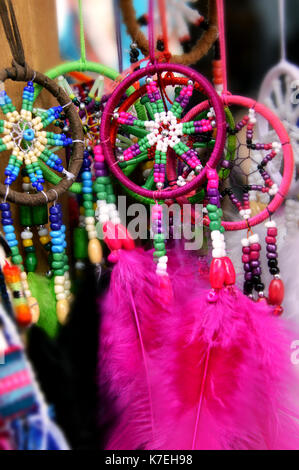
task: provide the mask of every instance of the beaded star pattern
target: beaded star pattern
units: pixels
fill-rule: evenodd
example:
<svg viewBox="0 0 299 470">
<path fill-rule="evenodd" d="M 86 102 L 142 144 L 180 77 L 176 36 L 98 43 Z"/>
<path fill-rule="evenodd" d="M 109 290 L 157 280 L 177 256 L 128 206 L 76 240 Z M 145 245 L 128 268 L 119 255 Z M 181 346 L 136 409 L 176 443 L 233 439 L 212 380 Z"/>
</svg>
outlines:
<svg viewBox="0 0 299 470">
<path fill-rule="evenodd" d="M 23 91 L 21 111 L 17 111 L 10 98 L 3 87 L 0 92 L 0 106 L 5 116 L 5 120 L 0 120 L 0 134 L 4 134 L 4 137 L 0 138 L 0 152 L 11 150 L 11 154 L 5 172 L 6 177 L 5 181 L 5 185 L 10 185 L 17 179 L 21 166 L 24 163 L 33 188 L 39 191 L 43 191 L 43 186 L 44 180 L 42 171 L 39 164 L 39 158 L 51 168 L 56 171 L 67 174 L 67 172 L 62 165 L 62 160 L 51 149 L 51 147 L 65 147 L 72 144 L 72 139 L 64 134 L 58 134 L 44 130 L 55 120 L 58 119 L 63 110 L 63 106 L 55 106 L 38 114 L 33 108 L 34 94 L 34 89 L 33 82 L 29 81 Z"/>
<path fill-rule="evenodd" d="M 166 169 L 168 154 L 168 150 L 172 149 L 180 160 L 187 164 L 189 168 L 199 174 L 203 167 L 196 151 L 188 146 L 184 141 L 187 135 L 202 133 L 211 133 L 216 125 L 213 114 L 208 112 L 207 119 L 185 122 L 180 122 L 181 115 L 188 104 L 193 92 L 193 82 L 189 80 L 187 86 L 183 87 L 169 110 L 165 111 L 164 105 L 156 82 L 150 78 L 146 78 L 146 88 L 148 99 L 148 112 L 152 119 L 147 121 L 140 120 L 135 116 L 127 112 L 115 113 L 114 116 L 118 123 L 129 131 L 133 126 L 143 130 L 144 136 L 136 143 L 127 148 L 118 158 L 118 162 L 137 161 L 147 155 L 149 159 L 154 159 L 154 181 L 158 190 L 164 189 L 166 175 Z"/>
</svg>

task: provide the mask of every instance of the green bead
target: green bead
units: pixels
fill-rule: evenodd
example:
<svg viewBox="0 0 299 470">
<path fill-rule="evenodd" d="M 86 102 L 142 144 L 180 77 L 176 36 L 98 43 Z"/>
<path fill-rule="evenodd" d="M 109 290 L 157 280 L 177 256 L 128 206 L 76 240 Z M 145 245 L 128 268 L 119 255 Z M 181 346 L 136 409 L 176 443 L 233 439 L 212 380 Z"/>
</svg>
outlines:
<svg viewBox="0 0 299 470">
<path fill-rule="evenodd" d="M 48 209 L 46 204 L 42 205 L 33 207 L 32 214 L 33 212 L 33 225 L 44 225 L 48 223 Z"/>
<path fill-rule="evenodd" d="M 86 209 L 85 212 L 85 216 L 88 217 L 93 217 L 95 213 L 96 212 L 92 209 Z"/>
<path fill-rule="evenodd" d="M 33 272 L 36 270 L 37 264 L 37 258 L 35 253 L 28 253 L 25 258 L 25 266 L 27 271 L 29 272 Z"/>
<path fill-rule="evenodd" d="M 166 255 L 166 250 L 164 249 L 165 250 L 154 251 L 153 255 L 154 257 L 158 257 L 158 258 L 163 256 Z"/>
<path fill-rule="evenodd" d="M 96 179 L 96 183 L 102 184 L 106 184 L 105 185 L 110 183 L 110 177 L 108 176 L 101 176 L 103 177 L 99 177 Z"/>
<path fill-rule="evenodd" d="M 64 267 L 64 262 L 62 261 L 53 261 L 52 264 L 52 268 L 55 269 L 60 269 Z"/>
<path fill-rule="evenodd" d="M 64 267 L 64 272 L 66 272 L 70 270 L 70 266 L 66 264 Z"/>
<path fill-rule="evenodd" d="M 33 223 L 32 224 L 33 217 L 32 212 L 32 208 L 29 206 L 20 205 L 19 210 L 20 217 L 20 221 L 21 225 L 27 227 L 27 226 L 31 226 Z"/>
<path fill-rule="evenodd" d="M 154 237 L 155 242 L 156 240 L 159 241 L 164 241 L 165 239 L 165 235 L 162 233 L 158 233 L 160 234 L 155 234 Z"/>
<path fill-rule="evenodd" d="M 73 239 L 74 243 L 74 257 L 77 259 L 84 259 L 88 258 L 88 235 L 86 230 L 84 229 L 86 228 L 78 227 L 74 229 Z"/>
<path fill-rule="evenodd" d="M 64 274 L 64 270 L 62 269 L 56 269 L 58 270 L 54 270 L 54 276 L 63 276 Z"/>
<path fill-rule="evenodd" d="M 219 229 L 221 233 L 224 233 L 225 232 L 225 228 L 221 225 L 220 229 Z"/>
<path fill-rule="evenodd" d="M 208 204 L 206 207 L 209 213 L 210 212 L 216 212 L 218 208 L 217 207 L 216 205 Z"/>
<path fill-rule="evenodd" d="M 98 183 L 94 184 L 93 188 L 96 193 L 99 192 L 106 192 L 106 185 L 102 184 L 96 184 Z"/>
<path fill-rule="evenodd" d="M 106 200 L 107 196 L 107 193 L 105 192 L 97 192 L 97 199 L 100 200 Z"/>
<path fill-rule="evenodd" d="M 114 194 L 111 194 L 107 196 L 107 203 L 116 203 L 116 198 Z"/>
<path fill-rule="evenodd" d="M 14 246 L 10 248 L 12 255 L 12 256 L 17 255 L 19 254 L 19 250 L 18 246 Z"/>
<path fill-rule="evenodd" d="M 21 255 L 14 255 L 13 257 L 12 255 L 12 260 L 13 264 L 22 264 L 23 260 Z"/>
<path fill-rule="evenodd" d="M 218 208 L 217 211 L 219 217 L 221 218 L 223 216 L 223 212 L 221 208 Z"/>
<path fill-rule="evenodd" d="M 108 195 L 113 194 L 114 194 L 114 190 L 112 185 L 107 185 L 106 187 L 106 191 Z"/>
<path fill-rule="evenodd" d="M 220 230 L 221 225 L 221 221 L 211 221 L 209 225 L 210 230 L 212 231 L 216 230 Z"/>
<path fill-rule="evenodd" d="M 86 193 L 83 195 L 84 201 L 92 201 L 93 199 L 93 195 L 88 193 Z"/>
<path fill-rule="evenodd" d="M 159 252 L 157 251 L 161 251 L 165 250 L 165 244 L 160 242 L 156 243 L 157 242 L 154 242 L 154 246 L 156 251 Z"/>
<path fill-rule="evenodd" d="M 63 253 L 53 253 L 52 255 L 52 259 L 55 261 L 59 261 L 63 259 L 64 256 Z"/>
<path fill-rule="evenodd" d="M 83 203 L 83 207 L 86 209 L 92 209 L 93 207 L 93 202 L 89 201 L 84 201 Z"/>
<path fill-rule="evenodd" d="M 210 213 L 209 214 L 209 219 L 212 221 L 216 221 L 220 219 L 218 218 L 220 218 L 216 212 L 212 212 Z"/>
<path fill-rule="evenodd" d="M 25 247 L 24 249 L 25 253 L 35 253 L 35 248 L 32 244 L 32 246 Z"/>
</svg>

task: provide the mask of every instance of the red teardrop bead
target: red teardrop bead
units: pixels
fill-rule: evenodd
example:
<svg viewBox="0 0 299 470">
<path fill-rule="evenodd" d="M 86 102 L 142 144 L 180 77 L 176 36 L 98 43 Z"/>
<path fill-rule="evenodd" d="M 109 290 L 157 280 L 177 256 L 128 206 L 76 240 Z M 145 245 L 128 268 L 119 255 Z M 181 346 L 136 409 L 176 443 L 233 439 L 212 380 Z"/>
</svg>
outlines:
<svg viewBox="0 0 299 470">
<path fill-rule="evenodd" d="M 219 289 L 223 287 L 224 283 L 225 275 L 225 267 L 223 263 L 223 258 L 213 258 L 213 259 L 210 266 L 210 271 L 209 276 L 211 287 L 215 289 Z"/>
<path fill-rule="evenodd" d="M 234 266 L 232 262 L 229 257 L 225 257 L 224 256 L 223 261 L 225 268 L 225 279 L 224 281 L 225 285 L 231 285 L 235 284 L 236 276 Z"/>
<path fill-rule="evenodd" d="M 274 305 L 281 305 L 282 302 L 284 297 L 284 285 L 281 279 L 273 279 L 270 284 L 269 287 L 268 300 L 269 304 Z"/>
</svg>

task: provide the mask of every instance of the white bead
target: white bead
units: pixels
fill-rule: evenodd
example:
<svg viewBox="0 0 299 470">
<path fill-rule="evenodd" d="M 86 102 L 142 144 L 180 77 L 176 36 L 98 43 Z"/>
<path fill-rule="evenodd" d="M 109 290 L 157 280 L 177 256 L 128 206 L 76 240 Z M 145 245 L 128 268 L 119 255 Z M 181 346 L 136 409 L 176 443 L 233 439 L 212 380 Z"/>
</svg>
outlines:
<svg viewBox="0 0 299 470">
<path fill-rule="evenodd" d="M 93 225 L 94 225 L 94 217 L 87 217 L 85 218 L 85 222 L 88 226 L 88 224 Z"/>
<path fill-rule="evenodd" d="M 103 224 L 104 223 L 108 221 L 109 221 L 109 216 L 107 215 L 100 215 L 99 218 L 99 222 Z"/>
<path fill-rule="evenodd" d="M 55 285 L 63 285 L 65 281 L 65 280 L 64 276 L 56 276 L 54 280 Z"/>
<path fill-rule="evenodd" d="M 248 239 L 250 244 L 257 243 L 259 242 L 259 236 L 258 234 L 255 234 L 251 235 Z"/>
<path fill-rule="evenodd" d="M 212 244 L 213 248 L 223 248 L 225 246 L 225 242 L 223 240 L 219 239 L 214 239 L 216 240 L 213 240 Z"/>
<path fill-rule="evenodd" d="M 223 250 L 218 248 L 217 249 L 213 249 L 212 252 L 212 257 L 215 258 L 221 258 L 223 256 L 222 252 L 223 254 Z"/>
<path fill-rule="evenodd" d="M 26 231 L 28 230 L 21 232 L 21 238 L 24 239 L 31 239 L 33 237 L 33 233 L 30 231 Z"/>
<path fill-rule="evenodd" d="M 59 293 L 56 295 L 56 299 L 58 300 L 62 300 L 66 298 L 66 294 L 63 292 L 64 293 Z"/>
<path fill-rule="evenodd" d="M 167 263 L 168 259 L 168 256 L 165 255 L 165 256 L 160 257 L 159 260 L 160 261 L 163 263 Z"/>
<path fill-rule="evenodd" d="M 21 278 L 22 280 L 26 280 L 27 278 L 27 274 L 24 270 L 22 273 L 21 271 Z"/>
<path fill-rule="evenodd" d="M 276 222 L 273 220 L 269 221 L 271 220 L 267 221 L 265 224 L 265 227 L 268 228 L 276 227 Z"/>
<path fill-rule="evenodd" d="M 94 229 L 94 231 L 89 231 L 88 234 L 88 238 L 91 240 L 97 238 L 97 233 Z"/>
<path fill-rule="evenodd" d="M 71 287 L 71 282 L 68 280 L 66 280 L 64 286 L 66 290 L 69 290 Z"/>
<path fill-rule="evenodd" d="M 55 284 L 54 289 L 55 294 L 62 293 L 60 292 L 64 292 L 64 286 L 62 285 L 56 285 Z"/>
<path fill-rule="evenodd" d="M 211 236 L 212 240 L 220 239 L 222 234 L 221 233 L 220 231 L 216 230 L 211 232 Z"/>
<path fill-rule="evenodd" d="M 38 232 L 38 234 L 41 238 L 43 236 L 47 236 L 48 234 L 48 229 L 46 228 L 42 228 L 44 229 L 40 229 Z"/>
<path fill-rule="evenodd" d="M 28 289 L 27 288 L 24 292 L 26 298 L 28 298 L 32 296 L 31 293 L 32 292 Z"/>
<path fill-rule="evenodd" d="M 242 246 L 246 247 L 249 246 L 249 239 L 245 238 L 244 237 L 241 241 Z"/>
<path fill-rule="evenodd" d="M 112 219 L 111 217 L 111 222 L 116 225 L 120 224 L 121 222 L 120 218 L 118 217 L 113 217 Z"/>
</svg>

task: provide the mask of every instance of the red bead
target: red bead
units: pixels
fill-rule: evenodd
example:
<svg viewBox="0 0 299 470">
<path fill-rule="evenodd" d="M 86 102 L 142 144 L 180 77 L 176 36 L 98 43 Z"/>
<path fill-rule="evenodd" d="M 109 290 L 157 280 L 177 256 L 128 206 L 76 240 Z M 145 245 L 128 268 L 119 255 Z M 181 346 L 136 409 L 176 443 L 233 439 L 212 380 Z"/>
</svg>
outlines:
<svg viewBox="0 0 299 470">
<path fill-rule="evenodd" d="M 134 249 L 135 248 L 135 244 L 133 238 L 132 240 L 131 236 L 125 227 L 121 224 L 119 224 L 116 229 L 117 237 L 121 242 L 122 248 L 129 251 Z"/>
<path fill-rule="evenodd" d="M 248 254 L 246 254 L 242 256 L 242 262 L 244 263 L 248 263 L 250 260 L 250 255 Z"/>
<path fill-rule="evenodd" d="M 105 242 L 111 251 L 116 250 L 118 250 L 122 248 L 122 241 L 118 239 L 117 230 L 117 226 L 112 223 L 113 222 L 107 221 L 109 222 L 104 223 L 103 227 L 104 239 Z"/>
<path fill-rule="evenodd" d="M 251 251 L 250 256 L 249 254 L 250 258 L 250 261 L 254 260 L 258 260 L 259 258 L 259 252 L 257 251 Z"/>
<path fill-rule="evenodd" d="M 267 236 L 272 237 L 276 237 L 277 235 L 277 228 L 275 227 L 271 227 L 269 228 L 268 228 L 267 232 Z"/>
<path fill-rule="evenodd" d="M 258 243 L 253 243 L 251 246 L 251 250 L 254 251 L 260 251 L 261 249 L 261 245 Z"/>
<path fill-rule="evenodd" d="M 284 296 L 284 285 L 281 279 L 273 279 L 270 284 L 269 287 L 268 299 L 268 303 L 272 305 L 279 305 L 282 303 Z"/>
<path fill-rule="evenodd" d="M 232 262 L 229 257 L 225 257 L 224 256 L 223 261 L 225 268 L 225 279 L 224 281 L 225 285 L 231 285 L 235 284 L 236 276 L 234 266 Z"/>
<path fill-rule="evenodd" d="M 225 267 L 223 263 L 223 258 L 213 258 L 212 262 L 210 266 L 210 271 L 209 276 L 211 287 L 215 289 L 219 289 L 223 287 L 224 283 L 225 275 Z"/>
<path fill-rule="evenodd" d="M 246 247 L 242 247 L 242 250 L 243 254 L 250 254 L 250 247 L 248 246 L 244 246 Z"/>
<path fill-rule="evenodd" d="M 283 307 L 279 306 L 276 306 L 273 312 L 274 315 L 276 316 L 280 316 L 283 312 Z"/>
<path fill-rule="evenodd" d="M 266 236 L 265 240 L 267 244 L 276 244 L 276 237 L 270 236 Z"/>
</svg>

